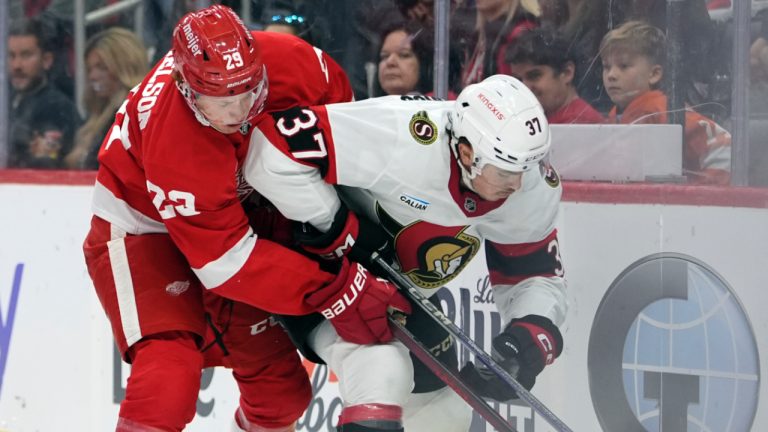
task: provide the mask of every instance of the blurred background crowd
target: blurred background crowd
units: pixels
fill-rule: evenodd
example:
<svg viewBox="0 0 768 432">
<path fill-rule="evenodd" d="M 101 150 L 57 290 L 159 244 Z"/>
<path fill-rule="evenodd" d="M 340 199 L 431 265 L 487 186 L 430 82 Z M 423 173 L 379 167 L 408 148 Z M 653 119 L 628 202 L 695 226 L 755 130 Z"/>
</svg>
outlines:
<svg viewBox="0 0 768 432">
<path fill-rule="evenodd" d="M 329 53 L 348 72 L 357 100 L 391 94 L 419 94 L 452 99 L 465 86 L 497 73 L 512 74 L 532 89 L 544 107 L 550 123 L 678 123 L 683 124 L 689 182 L 728 184 L 733 121 L 747 121 L 748 136 L 735 137 L 748 145 L 748 185 L 768 187 L 768 0 L 750 0 L 747 29 L 735 18 L 733 0 L 446 0 L 448 21 L 435 17 L 435 0 L 111 0 L 11 0 L 1 7 L 6 19 L 5 71 L 8 84 L 0 93 L 7 128 L 0 139 L 0 167 L 44 169 L 97 169 L 97 151 L 126 95 L 170 48 L 171 32 L 177 20 L 187 12 L 220 2 L 235 9 L 251 29 L 292 33 Z M 435 34 L 447 29 L 448 46 L 441 57 L 447 90 L 435 95 Z M 734 52 L 739 36 L 749 32 L 749 51 L 742 64 L 736 64 Z M 746 108 L 733 109 L 739 83 L 748 85 Z M 713 171 L 725 170 L 725 177 Z"/>
</svg>

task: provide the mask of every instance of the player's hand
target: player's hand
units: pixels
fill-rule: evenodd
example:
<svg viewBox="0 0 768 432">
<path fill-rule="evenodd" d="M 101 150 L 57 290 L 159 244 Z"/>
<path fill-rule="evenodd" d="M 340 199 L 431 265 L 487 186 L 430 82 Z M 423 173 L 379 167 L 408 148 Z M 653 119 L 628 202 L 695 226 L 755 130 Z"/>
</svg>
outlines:
<svg viewBox="0 0 768 432">
<path fill-rule="evenodd" d="M 377 278 L 359 263 L 350 263 L 345 259 L 338 277 L 333 282 L 308 296 L 305 301 L 329 320 L 341 338 L 347 341 L 359 344 L 385 343 L 392 339 L 392 334 L 389 328 L 387 316 L 390 307 L 405 313 L 411 313 L 411 305 L 397 290 L 393 284 L 383 279 Z"/>
<path fill-rule="evenodd" d="M 323 233 L 306 223 L 297 225 L 293 235 L 304 250 L 327 260 L 335 260 L 345 256 L 352 261 L 361 263 L 368 269 L 379 275 L 387 274 L 378 268 L 371 260 L 374 251 L 391 263 L 393 252 L 389 236 L 382 227 L 364 217 L 357 215 L 343 205 L 335 215 L 334 221 L 328 232 Z"/>
<path fill-rule="evenodd" d="M 492 346 L 493 357 L 501 367 L 517 379 L 520 384 L 529 391 L 535 383 L 537 375 L 543 370 L 545 366 L 551 364 L 562 352 L 563 343 L 562 336 L 558 328 L 547 318 L 536 315 L 529 315 L 520 319 L 513 320 L 504 331 L 493 339 Z M 476 367 L 471 361 L 461 371 L 461 375 L 473 389 L 481 396 L 486 397 L 499 401 L 506 401 L 517 397 L 516 392 L 498 378 L 483 365 Z"/>
</svg>

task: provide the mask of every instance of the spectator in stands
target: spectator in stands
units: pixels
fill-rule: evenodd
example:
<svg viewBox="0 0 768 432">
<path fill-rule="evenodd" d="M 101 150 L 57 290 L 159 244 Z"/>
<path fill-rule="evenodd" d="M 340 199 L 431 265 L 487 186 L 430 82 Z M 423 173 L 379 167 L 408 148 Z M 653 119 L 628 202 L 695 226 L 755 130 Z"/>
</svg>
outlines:
<svg viewBox="0 0 768 432">
<path fill-rule="evenodd" d="M 665 31 L 668 36 L 667 46 L 676 57 L 673 61 L 677 69 L 676 76 L 666 75 L 667 80 L 675 79 L 675 90 L 680 101 L 697 106 L 699 110 L 706 110 L 708 115 L 723 118 L 728 115 L 719 108 L 723 105 L 730 105 L 730 91 L 717 91 L 717 75 L 730 74 L 731 52 L 730 43 L 721 43 L 725 38 L 726 29 L 717 26 L 710 17 L 705 0 L 676 0 L 672 2 L 665 0 L 610 0 L 608 4 L 608 10 L 602 13 L 609 13 L 617 25 L 632 20 L 641 20 Z M 668 3 L 672 3 L 677 13 L 668 14 Z"/>
<path fill-rule="evenodd" d="M 434 38 L 433 33 L 416 21 L 395 21 L 383 30 L 381 38 L 382 42 L 378 67 L 378 94 L 392 95 L 411 94 L 433 95 L 434 75 L 433 67 L 434 49 Z M 459 72 L 459 66 L 458 56 L 453 49 L 449 55 L 449 84 L 448 99 L 455 99 L 454 84 Z"/>
<path fill-rule="evenodd" d="M 523 33 L 507 54 L 511 74 L 523 82 L 535 94 L 545 111 L 549 123 L 600 123 L 604 121 L 603 116 L 579 96 L 574 84 L 579 74 L 580 57 L 577 48 L 555 31 L 542 28 Z"/>
<path fill-rule="evenodd" d="M 659 29 L 641 21 L 629 21 L 606 34 L 600 47 L 603 70 L 603 80 L 607 93 L 615 105 L 609 114 L 609 122 L 625 124 L 648 123 L 668 123 L 667 98 L 662 89 L 662 82 L 666 52 L 666 35 Z M 715 122 L 687 107 L 685 113 L 683 161 L 683 172 L 691 183 L 728 184 L 730 179 L 730 153 L 731 135 Z"/>
<path fill-rule="evenodd" d="M 612 104 L 603 87 L 599 48 L 603 36 L 610 30 L 610 26 L 617 22 L 614 17 L 607 12 L 609 5 L 609 0 L 567 0 L 568 8 L 568 14 L 566 19 L 558 29 L 563 35 L 565 39 L 572 42 L 582 56 L 580 64 L 576 66 L 581 76 L 573 83 L 581 97 L 601 112 L 606 112 L 611 108 Z"/>
<path fill-rule="evenodd" d="M 9 30 L 8 45 L 8 71 L 11 87 L 10 107 L 9 156 L 9 167 L 26 168 L 59 168 L 63 157 L 72 147 L 74 132 L 81 122 L 76 106 L 64 94 L 49 83 L 47 73 L 54 61 L 54 54 L 50 47 L 50 39 L 42 22 L 36 19 L 21 19 L 13 22 Z"/>
<path fill-rule="evenodd" d="M 263 31 L 268 31 L 285 33 L 300 37 L 312 43 L 309 37 L 308 27 L 308 21 L 306 17 L 293 2 L 287 1 L 273 1 L 270 7 L 265 8 L 262 20 L 264 25 Z"/>
<path fill-rule="evenodd" d="M 474 35 L 470 39 L 463 68 L 461 82 L 462 86 L 482 81 L 483 78 L 500 73 L 509 74 L 505 64 L 504 57 L 509 47 L 513 45 L 523 32 L 538 27 L 538 19 L 533 13 L 539 6 L 531 0 L 476 0 L 476 23 Z"/>
<path fill-rule="evenodd" d="M 123 102 L 129 90 L 138 84 L 148 72 L 148 64 L 147 53 L 143 44 L 133 32 L 119 27 L 114 27 L 96 34 L 87 42 L 85 52 L 85 63 L 87 75 L 87 83 L 84 90 L 83 100 L 87 111 L 87 118 L 82 127 L 76 131 L 74 148 L 64 159 L 66 167 L 73 169 L 98 169 L 97 157 L 99 149 L 113 122 L 115 113 Z"/>
</svg>

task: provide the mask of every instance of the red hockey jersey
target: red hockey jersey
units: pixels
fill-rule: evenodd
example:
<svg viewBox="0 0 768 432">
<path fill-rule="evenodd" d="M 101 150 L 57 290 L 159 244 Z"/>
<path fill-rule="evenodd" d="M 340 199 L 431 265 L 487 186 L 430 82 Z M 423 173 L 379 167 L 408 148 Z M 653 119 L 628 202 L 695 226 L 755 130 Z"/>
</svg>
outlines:
<svg viewBox="0 0 768 432">
<path fill-rule="evenodd" d="M 100 166 L 94 191 L 93 210 L 95 214 L 130 234 L 168 233 L 205 287 L 216 290 L 218 294 L 274 313 L 301 314 L 312 312 L 303 302 L 305 294 L 330 281 L 334 276 L 320 271 L 313 261 L 267 240 L 258 238 L 249 225 L 240 201 L 251 189 L 241 176 L 241 165 L 247 150 L 250 131 L 246 130 L 226 135 L 200 123 L 179 92 L 171 75 L 174 65 L 172 53 L 168 53 L 130 94 L 116 115 L 115 122 L 103 144 L 99 156 Z M 299 105 L 335 102 L 353 100 L 352 91 L 345 73 L 329 56 L 298 38 L 276 33 L 254 32 L 254 37 L 260 45 L 270 87 L 265 110 L 277 110 Z"/>
<path fill-rule="evenodd" d="M 686 107 L 685 116 L 685 125 L 683 155 L 683 163 L 684 173 L 692 183 L 714 184 L 727 185 L 730 181 L 731 149 L 731 134 L 712 120 Z M 608 115 L 608 123 L 632 124 L 647 123 L 667 123 L 667 97 L 662 91 L 652 90 L 637 97 L 619 115 L 615 106 Z"/>
</svg>

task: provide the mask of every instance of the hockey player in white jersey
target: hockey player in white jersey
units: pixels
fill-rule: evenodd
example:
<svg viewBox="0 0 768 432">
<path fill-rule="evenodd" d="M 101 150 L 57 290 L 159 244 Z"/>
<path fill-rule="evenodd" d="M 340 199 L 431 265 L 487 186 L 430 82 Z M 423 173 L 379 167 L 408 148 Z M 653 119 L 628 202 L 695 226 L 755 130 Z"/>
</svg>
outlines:
<svg viewBox="0 0 768 432">
<path fill-rule="evenodd" d="M 391 96 L 358 102 L 288 110 L 264 119 L 253 132 L 248 157 L 251 168 L 245 177 L 289 218 L 306 224 L 303 239 L 305 249 L 330 258 L 346 255 L 363 264 L 373 251 L 391 251 L 399 269 L 429 297 L 463 270 L 483 243 L 495 301 L 503 320 L 503 331 L 493 339 L 494 357 L 527 388 L 533 387 L 536 376 L 562 352 L 563 342 L 559 328 L 566 315 L 565 285 L 555 224 L 561 193 L 560 179 L 546 161 L 550 145 L 550 130 L 543 110 L 533 94 L 513 77 L 497 75 L 465 88 L 454 103 L 411 96 Z M 358 345 L 343 341 L 327 321 L 322 321 L 298 344 L 327 363 L 338 377 L 344 405 L 338 431 L 468 431 L 471 417 L 468 407 L 418 362 L 413 363 L 406 348 L 399 341 L 376 345 Z M 448 336 L 414 309 L 406 324 L 442 361 L 456 365 L 455 348 L 445 349 Z M 462 375 L 480 395 L 501 401 L 515 397 L 515 393 L 471 364 L 462 367 Z M 344 185 L 345 201 L 340 200 L 338 187 Z"/>
</svg>

